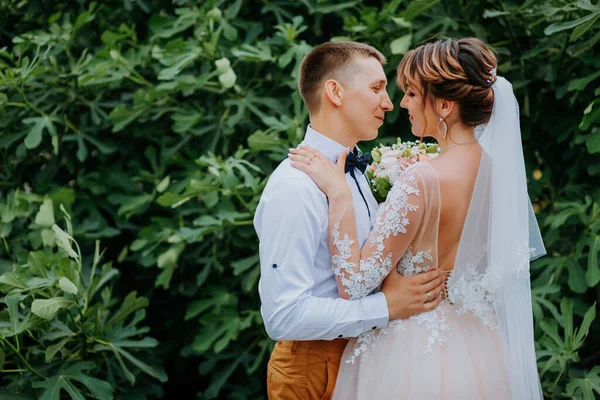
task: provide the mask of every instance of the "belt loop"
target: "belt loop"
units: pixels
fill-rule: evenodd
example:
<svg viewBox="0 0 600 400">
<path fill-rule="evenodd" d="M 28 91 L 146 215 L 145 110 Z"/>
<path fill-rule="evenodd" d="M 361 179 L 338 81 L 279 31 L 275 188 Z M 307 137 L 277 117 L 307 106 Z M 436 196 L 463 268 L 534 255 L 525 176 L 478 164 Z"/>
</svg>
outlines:
<svg viewBox="0 0 600 400">
<path fill-rule="evenodd" d="M 299 341 L 293 341 L 292 344 L 292 349 L 291 347 L 292 354 L 295 354 L 297 348 L 298 342 Z"/>
</svg>

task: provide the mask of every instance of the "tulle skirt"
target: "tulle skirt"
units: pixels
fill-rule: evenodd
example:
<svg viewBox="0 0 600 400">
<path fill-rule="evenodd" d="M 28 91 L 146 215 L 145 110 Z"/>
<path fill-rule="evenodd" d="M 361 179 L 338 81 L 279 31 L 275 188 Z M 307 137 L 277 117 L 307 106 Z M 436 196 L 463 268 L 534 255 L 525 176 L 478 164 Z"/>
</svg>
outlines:
<svg viewBox="0 0 600 400">
<path fill-rule="evenodd" d="M 501 345 L 495 330 L 483 325 L 481 321 L 470 313 L 458 314 L 457 308 L 443 301 L 437 309 L 402 321 L 392 321 L 385 329 L 368 332 L 357 339 L 350 340 L 344 352 L 332 400 L 374 400 L 397 399 L 424 400 L 432 399 L 447 400 L 510 399 L 507 375 L 502 357 Z"/>
</svg>

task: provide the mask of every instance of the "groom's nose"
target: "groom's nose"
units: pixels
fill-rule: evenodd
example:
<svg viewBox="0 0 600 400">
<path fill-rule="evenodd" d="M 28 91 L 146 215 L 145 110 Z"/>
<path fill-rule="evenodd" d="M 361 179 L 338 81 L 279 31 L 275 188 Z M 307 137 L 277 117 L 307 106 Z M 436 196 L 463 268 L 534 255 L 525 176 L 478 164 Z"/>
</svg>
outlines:
<svg viewBox="0 0 600 400">
<path fill-rule="evenodd" d="M 386 93 L 382 101 L 381 108 L 385 111 L 392 111 L 394 108 L 394 106 L 388 94 Z"/>
</svg>

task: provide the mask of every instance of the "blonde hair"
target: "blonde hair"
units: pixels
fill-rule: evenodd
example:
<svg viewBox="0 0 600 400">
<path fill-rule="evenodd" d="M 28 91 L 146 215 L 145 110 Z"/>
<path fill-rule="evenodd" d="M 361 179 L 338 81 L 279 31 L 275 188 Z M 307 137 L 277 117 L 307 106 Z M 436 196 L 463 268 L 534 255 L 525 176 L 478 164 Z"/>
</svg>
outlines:
<svg viewBox="0 0 600 400">
<path fill-rule="evenodd" d="M 383 65 L 387 62 L 385 58 L 378 50 L 371 46 L 362 43 L 346 41 L 338 42 L 326 42 L 314 48 L 310 53 L 306 55 L 301 64 L 299 71 L 298 85 L 300 94 L 310 113 L 316 113 L 320 106 L 320 99 L 318 92 L 325 80 L 334 78 L 336 73 L 344 66 L 357 57 L 372 57 L 376 59 Z"/>
<path fill-rule="evenodd" d="M 409 87 L 421 87 L 423 96 L 430 100 L 438 98 L 457 102 L 460 112 L 460 118 L 463 123 L 473 126 L 488 122 L 491 115 L 494 99 L 494 94 L 492 86 L 496 79 L 495 72 L 497 64 L 497 59 L 494 53 L 487 45 L 477 38 L 465 38 L 458 40 L 451 39 L 424 44 L 406 53 L 399 65 L 397 71 L 397 84 L 404 91 Z"/>
</svg>

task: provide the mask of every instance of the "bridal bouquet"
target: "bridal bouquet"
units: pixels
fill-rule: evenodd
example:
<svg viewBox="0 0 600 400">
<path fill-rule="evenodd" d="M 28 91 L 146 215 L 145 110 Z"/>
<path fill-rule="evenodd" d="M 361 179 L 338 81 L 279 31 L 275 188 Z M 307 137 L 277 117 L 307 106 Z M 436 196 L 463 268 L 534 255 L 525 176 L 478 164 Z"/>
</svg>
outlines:
<svg viewBox="0 0 600 400">
<path fill-rule="evenodd" d="M 370 183 L 375 198 L 379 203 L 384 202 L 391 188 L 406 168 L 416 162 L 434 158 L 439 154 L 439 148 L 438 144 L 413 142 L 409 141 L 403 143 L 399 137 L 397 143 L 390 146 L 385 146 L 381 145 L 375 148 L 371 151 L 371 156 L 374 162 L 369 166 L 366 172 L 366 176 Z"/>
</svg>

